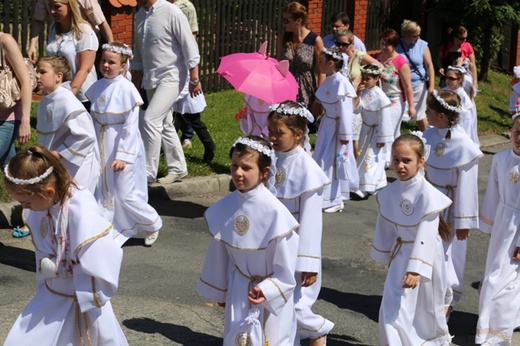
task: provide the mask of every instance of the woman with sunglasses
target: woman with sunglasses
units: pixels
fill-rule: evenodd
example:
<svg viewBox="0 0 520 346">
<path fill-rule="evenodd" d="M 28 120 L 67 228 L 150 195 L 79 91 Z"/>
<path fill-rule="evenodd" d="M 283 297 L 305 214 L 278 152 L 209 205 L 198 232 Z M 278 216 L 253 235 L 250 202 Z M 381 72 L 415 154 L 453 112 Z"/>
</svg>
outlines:
<svg viewBox="0 0 520 346">
<path fill-rule="evenodd" d="M 349 29 L 340 29 L 336 35 L 335 46 L 344 54 L 348 56 L 348 64 L 344 64 L 344 70 L 356 91 L 361 81 L 361 65 L 375 65 L 383 67 L 384 66 L 366 52 L 355 49 L 354 44 L 355 40 L 354 35 Z M 362 124 L 361 113 L 354 113 L 353 120 L 353 148 L 356 159 L 358 154 L 358 142 Z"/>
<path fill-rule="evenodd" d="M 290 64 L 289 69 L 294 76 L 299 86 L 297 98 L 297 102 L 301 103 L 310 110 L 316 119 L 321 112 L 321 105 L 315 101 L 315 93 L 318 87 L 325 78 L 325 74 L 318 72 L 316 66 L 317 61 L 324 46 L 321 37 L 306 27 L 307 17 L 307 10 L 305 6 L 293 0 L 284 8 L 282 21 L 285 33 L 279 36 L 277 44 L 277 60 L 288 60 Z M 314 132 L 316 131 L 310 124 L 309 129 Z"/>
<path fill-rule="evenodd" d="M 428 47 L 428 43 L 420 38 L 421 30 L 420 26 L 416 22 L 409 20 L 404 20 L 401 26 L 401 40 L 396 49 L 407 61 L 410 67 L 411 77 L 411 82 L 413 91 L 415 107 L 417 112 L 415 120 L 420 131 L 425 131 L 428 125 L 425 112 L 427 95 L 433 91 L 435 87 L 435 72 L 430 51 Z M 402 117 L 404 121 L 410 121 L 406 114 Z"/>
<path fill-rule="evenodd" d="M 457 25 L 449 32 L 448 41 L 440 45 L 437 64 L 440 68 L 439 71 L 441 78 L 440 86 L 442 87 L 446 86 L 444 75 L 448 66 L 455 65 L 455 61 L 459 58 L 465 58 L 469 59 L 469 66 L 473 79 L 473 90 L 478 90 L 477 70 L 474 50 L 471 44 L 467 42 L 468 32 L 466 28 L 461 25 Z"/>
</svg>

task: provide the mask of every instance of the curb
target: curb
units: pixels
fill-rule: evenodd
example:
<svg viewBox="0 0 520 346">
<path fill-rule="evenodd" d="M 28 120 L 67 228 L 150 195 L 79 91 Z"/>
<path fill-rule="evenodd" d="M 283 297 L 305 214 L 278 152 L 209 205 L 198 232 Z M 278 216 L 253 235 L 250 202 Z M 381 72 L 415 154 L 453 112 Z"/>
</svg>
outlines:
<svg viewBox="0 0 520 346">
<path fill-rule="evenodd" d="M 220 174 L 203 177 L 199 177 L 191 178 L 170 184 L 164 185 L 156 183 L 150 185 L 148 190 L 149 196 L 149 200 L 162 200 L 216 193 L 226 193 L 231 191 L 231 176 L 228 174 Z M 20 205 L 14 201 L 10 203 L 0 203 L 0 228 L 10 228 L 14 225 L 22 225 L 21 213 L 22 209 Z M 509 143 L 508 132 L 501 135 L 487 135 L 479 137 L 481 148 L 492 147 Z"/>
</svg>

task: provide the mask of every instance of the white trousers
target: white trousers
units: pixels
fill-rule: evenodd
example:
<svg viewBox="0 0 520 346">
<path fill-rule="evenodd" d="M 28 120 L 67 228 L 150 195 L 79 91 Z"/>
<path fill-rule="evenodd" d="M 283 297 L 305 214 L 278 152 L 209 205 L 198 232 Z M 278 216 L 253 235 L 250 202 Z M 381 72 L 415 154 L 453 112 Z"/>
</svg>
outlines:
<svg viewBox="0 0 520 346">
<path fill-rule="evenodd" d="M 159 164 L 161 141 L 168 170 L 168 174 L 179 174 L 187 171 L 186 161 L 178 135 L 173 123 L 172 106 L 179 94 L 182 86 L 179 82 L 161 82 L 156 88 L 147 90 L 147 95 L 149 102 L 148 106 L 141 120 L 141 131 L 144 144 L 146 159 L 146 171 L 148 183 L 156 180 Z"/>
</svg>

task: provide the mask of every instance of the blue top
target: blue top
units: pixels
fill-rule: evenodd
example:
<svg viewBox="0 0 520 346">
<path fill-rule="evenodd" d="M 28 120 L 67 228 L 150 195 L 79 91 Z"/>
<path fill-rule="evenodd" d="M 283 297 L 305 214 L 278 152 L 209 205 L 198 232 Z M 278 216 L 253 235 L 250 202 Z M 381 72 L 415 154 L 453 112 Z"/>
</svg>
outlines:
<svg viewBox="0 0 520 346">
<path fill-rule="evenodd" d="M 424 65 L 424 52 L 429 43 L 419 38 L 417 42 L 409 47 L 407 51 L 406 51 L 415 65 L 425 79 L 427 76 L 427 72 Z M 402 40 L 401 42 L 395 49 L 398 53 L 402 55 L 407 61 L 409 65 L 411 72 L 411 79 L 412 87 L 414 88 L 418 86 L 422 83 L 424 83 L 414 67 L 404 52 L 404 44 Z"/>
</svg>

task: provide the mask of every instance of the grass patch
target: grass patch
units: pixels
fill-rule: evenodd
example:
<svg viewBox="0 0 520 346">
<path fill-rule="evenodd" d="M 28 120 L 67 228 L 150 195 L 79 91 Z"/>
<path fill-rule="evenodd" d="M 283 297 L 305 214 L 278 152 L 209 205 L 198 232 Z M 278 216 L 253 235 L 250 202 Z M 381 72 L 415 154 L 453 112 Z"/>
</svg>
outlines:
<svg viewBox="0 0 520 346">
<path fill-rule="evenodd" d="M 190 177 L 199 176 L 206 176 L 214 174 L 229 173 L 229 151 L 236 138 L 242 135 L 239 127 L 239 123 L 235 118 L 235 113 L 243 104 L 243 95 L 232 90 L 227 90 L 205 95 L 208 106 L 202 114 L 202 119 L 206 124 L 217 146 L 215 157 L 212 163 L 208 164 L 204 163 L 202 159 L 204 151 L 202 144 L 196 135 L 192 141 L 193 147 L 185 150 L 186 158 Z M 509 130 L 511 123 L 511 117 L 508 110 L 511 76 L 500 72 L 490 71 L 488 83 L 479 83 L 480 91 L 476 99 L 478 114 L 478 126 L 479 134 L 499 134 Z M 33 129 L 31 139 L 28 143 L 22 146 L 17 146 L 18 149 L 24 149 L 36 141 L 36 110 L 38 103 L 33 101 L 31 124 Z M 3 184 L 0 184 L 0 201 L 11 201 L 3 188 Z M 167 169 L 163 159 L 161 159 L 158 177 L 166 175 Z M 414 123 L 403 123 L 403 130 L 416 130 Z M 3 172 L 0 172 L 0 177 L 3 181 Z M 310 140 L 314 143 L 314 137 Z"/>
</svg>

